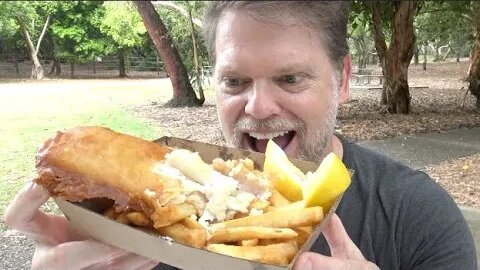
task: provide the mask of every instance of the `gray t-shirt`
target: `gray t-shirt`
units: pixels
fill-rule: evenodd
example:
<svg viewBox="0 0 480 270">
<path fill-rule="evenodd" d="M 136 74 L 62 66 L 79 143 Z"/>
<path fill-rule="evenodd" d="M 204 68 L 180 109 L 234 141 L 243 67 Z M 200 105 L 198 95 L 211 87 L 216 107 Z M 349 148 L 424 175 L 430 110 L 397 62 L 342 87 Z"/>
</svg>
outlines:
<svg viewBox="0 0 480 270">
<path fill-rule="evenodd" d="M 350 142 L 341 138 L 344 149 L 343 160 L 347 167 L 355 171 L 351 185 L 346 192 L 337 210 L 338 215 L 342 221 L 349 236 L 362 252 L 366 259 L 376 264 L 383 270 L 457 269 L 468 270 L 477 269 L 476 256 L 472 235 L 464 218 L 459 209 L 447 192 L 431 179 L 425 173 L 413 170 L 389 158 Z M 322 235 L 310 250 L 325 255 L 331 254 L 326 241 Z M 160 270 L 172 270 L 176 268 L 161 264 L 153 269 Z"/>
</svg>

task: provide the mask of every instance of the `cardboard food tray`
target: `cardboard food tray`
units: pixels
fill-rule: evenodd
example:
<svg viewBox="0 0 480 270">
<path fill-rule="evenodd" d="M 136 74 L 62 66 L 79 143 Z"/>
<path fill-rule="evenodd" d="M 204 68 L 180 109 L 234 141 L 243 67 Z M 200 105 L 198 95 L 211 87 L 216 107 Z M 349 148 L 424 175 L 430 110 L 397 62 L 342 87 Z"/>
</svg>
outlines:
<svg viewBox="0 0 480 270">
<path fill-rule="evenodd" d="M 309 250 L 321 233 L 324 224 L 335 211 L 341 200 L 342 194 L 336 201 L 323 220 L 315 229 L 308 241 L 302 246 L 290 264 L 284 267 L 256 262 L 214 253 L 180 244 L 168 239 L 140 229 L 119 223 L 99 214 L 105 207 L 101 201 L 91 201 L 84 203 L 71 203 L 55 197 L 56 203 L 75 229 L 83 234 L 99 241 L 185 270 L 235 269 L 250 270 L 279 270 L 292 269 L 295 261 L 301 252 Z M 182 139 L 170 137 L 163 137 L 153 142 L 169 146 L 192 150 L 199 153 L 205 162 L 211 163 L 213 159 L 220 157 L 224 159 L 238 159 L 247 157 L 253 160 L 256 169 L 263 169 L 264 154 Z M 304 172 L 313 171 L 318 168 L 318 164 L 304 161 L 291 159 L 292 162 Z"/>
</svg>

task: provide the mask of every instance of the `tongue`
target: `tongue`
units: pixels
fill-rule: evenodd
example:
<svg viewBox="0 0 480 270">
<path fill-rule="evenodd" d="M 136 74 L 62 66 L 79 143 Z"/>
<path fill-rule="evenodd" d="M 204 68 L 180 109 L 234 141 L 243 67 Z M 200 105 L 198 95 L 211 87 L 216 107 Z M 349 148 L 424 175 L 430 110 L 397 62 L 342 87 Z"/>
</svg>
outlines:
<svg viewBox="0 0 480 270">
<path fill-rule="evenodd" d="M 287 133 L 287 134 L 273 138 L 273 141 L 280 147 L 284 150 L 288 144 L 290 139 L 289 133 Z M 255 139 L 254 142 L 255 142 L 255 146 L 258 152 L 265 153 L 268 141 L 267 139 Z"/>
</svg>

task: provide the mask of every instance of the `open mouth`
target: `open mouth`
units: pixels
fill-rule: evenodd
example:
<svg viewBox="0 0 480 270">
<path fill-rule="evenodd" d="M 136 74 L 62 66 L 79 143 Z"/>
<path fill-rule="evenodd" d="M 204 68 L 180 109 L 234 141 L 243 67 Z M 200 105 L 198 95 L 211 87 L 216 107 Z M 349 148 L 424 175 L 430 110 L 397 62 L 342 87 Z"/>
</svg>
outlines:
<svg viewBox="0 0 480 270">
<path fill-rule="evenodd" d="M 265 153 L 266 147 L 269 140 L 271 139 L 279 146 L 284 150 L 286 149 L 293 139 L 296 133 L 293 129 L 289 131 L 271 132 L 254 132 L 244 133 L 249 147 L 253 150 L 258 152 Z"/>
</svg>

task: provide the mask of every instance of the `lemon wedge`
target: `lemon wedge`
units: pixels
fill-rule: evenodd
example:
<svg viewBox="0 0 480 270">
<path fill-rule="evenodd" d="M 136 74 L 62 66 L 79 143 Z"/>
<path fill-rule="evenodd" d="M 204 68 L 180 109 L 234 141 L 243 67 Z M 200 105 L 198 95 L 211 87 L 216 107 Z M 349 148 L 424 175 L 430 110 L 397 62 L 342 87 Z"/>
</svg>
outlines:
<svg viewBox="0 0 480 270">
<path fill-rule="evenodd" d="M 324 213 L 326 214 L 339 195 L 347 189 L 351 182 L 351 177 L 349 172 L 339 157 L 333 153 L 329 153 L 323 160 L 318 168 L 314 173 L 308 174 L 306 179 L 303 184 L 303 199 L 306 207 L 319 206 L 323 208 Z"/>
<path fill-rule="evenodd" d="M 305 174 L 293 164 L 289 160 L 285 152 L 272 140 L 268 141 L 265 153 L 264 171 L 272 180 L 274 188 L 280 192 L 285 198 L 292 202 L 299 201 L 303 199 L 302 190 L 303 182 L 305 178 Z"/>
</svg>

